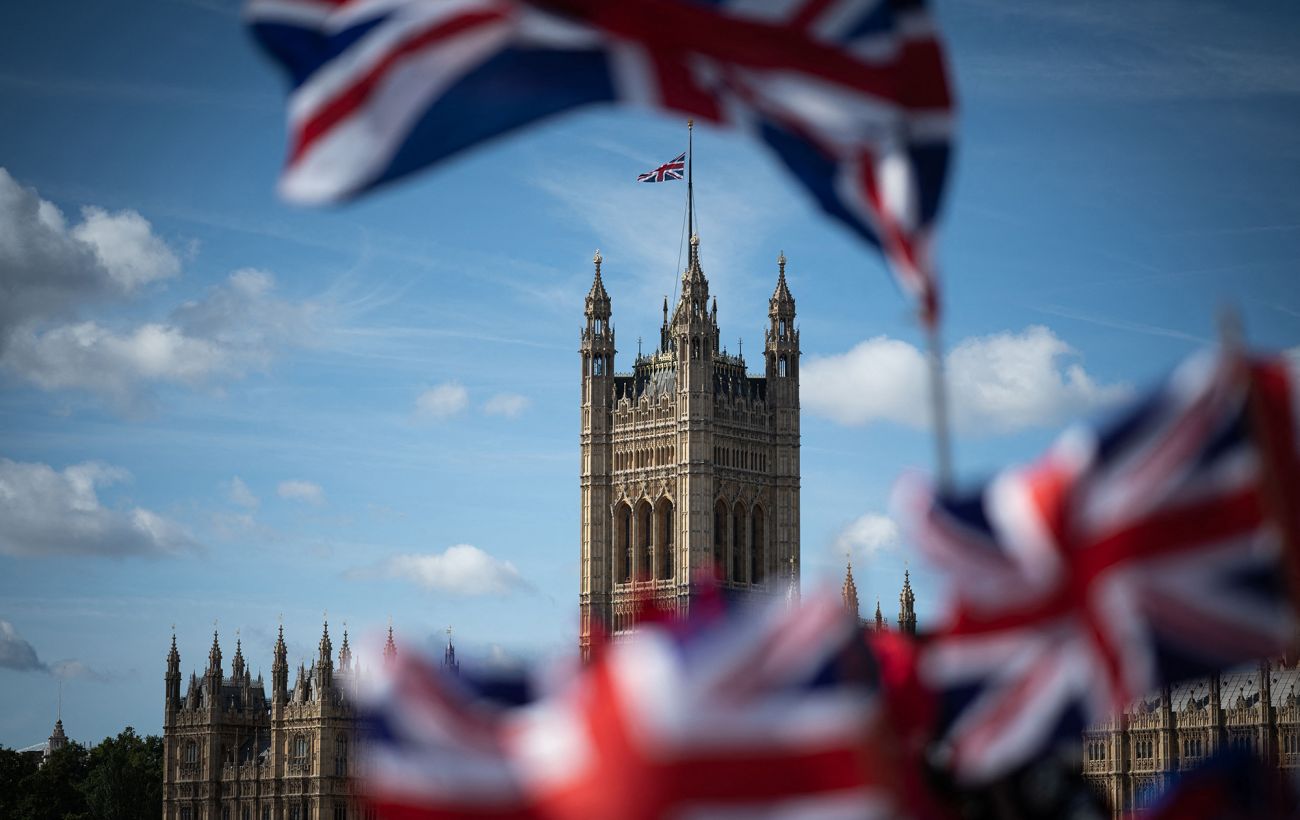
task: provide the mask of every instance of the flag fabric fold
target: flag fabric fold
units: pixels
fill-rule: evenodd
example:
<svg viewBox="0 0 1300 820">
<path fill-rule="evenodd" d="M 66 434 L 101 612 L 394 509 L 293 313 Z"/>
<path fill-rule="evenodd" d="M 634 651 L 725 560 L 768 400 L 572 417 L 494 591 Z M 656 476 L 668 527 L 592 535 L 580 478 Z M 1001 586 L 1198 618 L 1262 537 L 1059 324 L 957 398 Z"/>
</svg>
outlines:
<svg viewBox="0 0 1300 820">
<path fill-rule="evenodd" d="M 937 317 L 938 295 L 931 246 L 951 153 L 953 108 L 942 48 L 921 0 L 807 0 L 789 3 L 695 2 L 691 0 L 323 0 L 249 0 L 244 11 L 255 38 L 289 75 L 289 151 L 279 188 L 293 202 L 320 203 L 344 200 L 537 121 L 580 107 L 615 102 L 681 113 L 748 132 L 768 146 L 827 214 L 884 252 L 902 288 L 918 300 L 927 321 Z"/>
<path fill-rule="evenodd" d="M 673 816 L 859 818 L 896 816 L 891 789 L 865 740 L 880 715 L 873 666 L 854 626 L 833 598 L 828 597 L 797 610 L 777 605 L 700 625 L 645 622 L 625 640 L 603 646 L 589 665 L 555 676 L 533 696 L 505 702 L 469 680 L 443 675 L 435 666 L 405 653 L 366 692 L 359 705 L 363 735 L 360 788 L 381 817 L 656 818 Z"/>
<path fill-rule="evenodd" d="M 686 162 L 686 154 L 684 153 L 648 172 L 638 175 L 637 181 L 649 183 L 683 179 Z"/>
<path fill-rule="evenodd" d="M 1282 361 L 1208 353 L 1183 364 L 1167 382 L 1106 428 L 1069 430 L 1034 466 L 1006 471 L 973 492 L 941 495 L 913 481 L 902 483 L 898 504 L 920 548 L 951 577 L 952 611 L 918 656 L 919 677 L 942 697 L 939 747 L 949 768 L 967 782 L 984 782 L 1023 764 L 1057 740 L 1077 744 L 1084 726 L 1113 714 L 1134 699 L 1163 685 L 1283 652 L 1297 634 L 1293 590 L 1285 580 L 1296 557 L 1282 533 L 1300 505 L 1292 380 Z"/>
</svg>

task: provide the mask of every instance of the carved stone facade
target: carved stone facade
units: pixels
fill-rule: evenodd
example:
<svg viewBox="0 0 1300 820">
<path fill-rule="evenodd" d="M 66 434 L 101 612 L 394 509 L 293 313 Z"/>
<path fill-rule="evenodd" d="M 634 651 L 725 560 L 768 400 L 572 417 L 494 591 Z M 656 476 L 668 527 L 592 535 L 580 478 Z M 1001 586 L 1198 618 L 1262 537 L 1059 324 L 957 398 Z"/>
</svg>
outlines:
<svg viewBox="0 0 1300 820">
<path fill-rule="evenodd" d="M 349 776 L 355 751 L 355 721 L 347 699 L 360 671 L 354 664 L 345 630 L 336 666 L 332 658 L 332 645 L 326 624 L 318 646 L 318 657 L 308 669 L 300 665 L 292 689 L 282 628 L 274 646 L 269 700 L 261 676 L 251 677 L 238 639 L 229 677 L 224 676 L 221 649 L 215 632 L 204 674 L 192 674 L 183 695 L 180 658 L 173 635 L 165 679 L 163 820 L 367 820 L 355 800 Z M 385 663 L 396 653 L 390 628 Z M 448 645 L 448 657 L 454 665 L 454 650 Z"/>
<path fill-rule="evenodd" d="M 747 595 L 783 594 L 797 583 L 799 568 L 799 334 L 794 325 L 795 303 L 786 282 L 784 254 L 778 261 L 778 280 L 769 304 L 762 375 L 749 375 L 743 355 L 729 355 L 721 348 L 716 299 L 710 304 L 709 285 L 700 265 L 698 236 L 691 238 L 689 261 L 681 282 L 682 293 L 670 316 L 667 298 L 656 352 L 637 356 L 629 373 L 615 373 L 615 339 L 610 298 L 603 285 L 599 252 L 595 259 L 595 277 L 585 304 L 586 323 L 581 335 L 581 512 L 580 647 L 586 654 L 594 627 L 616 634 L 627 629 L 640 602 L 649 598 L 667 609 L 685 610 L 693 578 L 715 571 L 725 589 Z"/>
<path fill-rule="evenodd" d="M 1300 768 L 1300 668 L 1264 662 L 1254 669 L 1229 673 L 1176 686 L 1138 702 L 1118 718 L 1091 728 L 1084 735 L 1084 776 L 1111 805 L 1117 818 L 1127 809 L 1140 810 L 1150 805 L 1178 772 L 1192 768 L 1224 745 L 1248 749 L 1294 773 Z"/>
</svg>

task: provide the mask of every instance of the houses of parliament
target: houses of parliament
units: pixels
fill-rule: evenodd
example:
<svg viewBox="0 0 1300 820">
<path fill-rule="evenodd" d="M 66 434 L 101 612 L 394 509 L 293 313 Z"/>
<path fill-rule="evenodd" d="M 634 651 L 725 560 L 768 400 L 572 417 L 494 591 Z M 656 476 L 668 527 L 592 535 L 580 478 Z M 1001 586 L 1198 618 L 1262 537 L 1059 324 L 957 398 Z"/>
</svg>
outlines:
<svg viewBox="0 0 1300 820">
<path fill-rule="evenodd" d="M 744 357 L 721 349 L 718 308 L 701 265 L 699 237 L 693 236 L 675 305 L 665 300 L 656 350 L 634 358 L 629 372 L 617 371 L 613 303 L 602 278 L 602 258 L 597 252 L 580 335 L 580 506 L 579 651 L 586 654 L 597 634 L 617 636 L 630 628 L 638 608 L 650 602 L 665 610 L 686 611 L 693 582 L 712 575 L 732 596 L 797 598 L 800 566 L 800 504 L 799 331 L 783 253 L 777 260 L 775 287 L 768 302 L 761 374 L 750 374 Z M 310 667 L 299 664 L 292 681 L 282 629 L 273 647 L 269 686 L 251 673 L 238 640 L 227 672 L 215 633 L 203 672 L 184 679 L 174 636 L 164 675 L 164 820 L 367 820 L 350 789 L 357 726 L 346 699 L 360 672 L 344 631 L 337 656 L 326 624 Z M 1155 796 L 1173 772 L 1192 765 L 1226 742 L 1270 753 L 1286 768 L 1300 768 L 1300 708 L 1296 669 L 1262 665 L 1259 669 L 1167 690 L 1085 735 L 1084 776 L 1117 808 L 1142 805 Z M 889 629 L 878 600 L 873 618 L 862 619 L 852 567 L 845 567 L 842 602 L 865 629 Z M 915 596 L 905 572 L 895 626 L 906 633 L 916 632 Z M 443 662 L 453 672 L 459 667 L 449 635 Z M 396 652 L 391 631 L 377 664 L 390 661 Z"/>
</svg>

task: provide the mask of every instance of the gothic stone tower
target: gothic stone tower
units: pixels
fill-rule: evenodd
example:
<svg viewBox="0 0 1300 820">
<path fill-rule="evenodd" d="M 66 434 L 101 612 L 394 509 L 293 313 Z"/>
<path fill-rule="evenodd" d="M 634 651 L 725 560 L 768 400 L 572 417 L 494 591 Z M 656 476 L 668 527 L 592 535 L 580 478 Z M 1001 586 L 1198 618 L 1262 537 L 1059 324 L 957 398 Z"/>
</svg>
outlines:
<svg viewBox="0 0 1300 820">
<path fill-rule="evenodd" d="M 585 303 L 586 324 L 582 332 L 580 647 L 586 654 L 594 627 L 616 634 L 628 628 L 639 601 L 649 598 L 664 607 L 685 611 L 692 581 L 713 572 L 727 590 L 747 595 L 783 595 L 797 577 L 799 554 L 799 334 L 795 327 L 795 303 L 786 282 L 784 254 L 778 259 L 779 275 L 769 306 L 762 376 L 749 376 L 743 356 L 722 353 L 715 298 L 710 306 L 709 285 L 699 262 L 699 236 L 693 236 L 680 299 L 670 315 L 666 299 L 657 351 L 636 358 L 631 373 L 614 373 L 615 341 L 610 298 L 602 282 L 600 253 L 595 256 L 595 277 Z"/>
</svg>

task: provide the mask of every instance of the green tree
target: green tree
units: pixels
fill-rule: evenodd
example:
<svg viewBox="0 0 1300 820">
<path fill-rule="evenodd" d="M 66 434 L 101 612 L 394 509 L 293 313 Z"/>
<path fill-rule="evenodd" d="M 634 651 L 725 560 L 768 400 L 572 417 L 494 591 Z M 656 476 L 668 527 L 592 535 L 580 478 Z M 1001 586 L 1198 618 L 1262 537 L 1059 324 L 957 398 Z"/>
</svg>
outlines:
<svg viewBox="0 0 1300 820">
<path fill-rule="evenodd" d="M 13 820 L 82 820 L 89 817 L 85 796 L 80 787 L 87 774 L 87 750 L 78 743 L 70 742 L 67 746 L 52 753 L 44 763 L 29 773 L 18 785 L 18 793 Z"/>
<path fill-rule="evenodd" d="M 81 786 L 90 815 L 96 820 L 160 820 L 162 812 L 162 780 L 163 742 L 159 736 L 139 737 L 133 728 L 128 727 L 115 738 L 107 738 L 89 752 L 87 773 Z"/>
<path fill-rule="evenodd" d="M 22 782 L 36 771 L 40 757 L 28 754 L 21 754 L 15 750 L 0 747 L 0 818 L 17 818 L 19 810 L 19 801 L 22 794 Z"/>
</svg>

